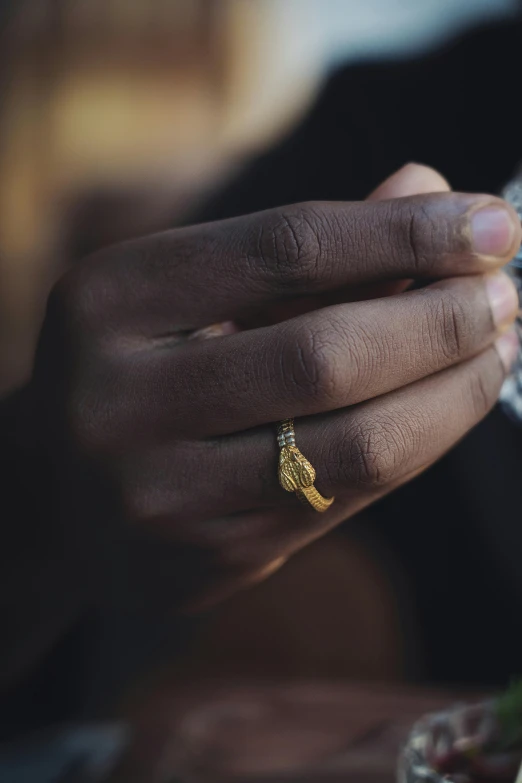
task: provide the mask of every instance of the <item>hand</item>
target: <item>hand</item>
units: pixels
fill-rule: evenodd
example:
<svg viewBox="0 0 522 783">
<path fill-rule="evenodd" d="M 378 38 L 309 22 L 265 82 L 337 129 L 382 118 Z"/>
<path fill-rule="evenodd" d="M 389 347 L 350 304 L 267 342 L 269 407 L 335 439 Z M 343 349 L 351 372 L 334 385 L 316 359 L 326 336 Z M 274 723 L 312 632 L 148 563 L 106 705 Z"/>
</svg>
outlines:
<svg viewBox="0 0 522 783">
<path fill-rule="evenodd" d="M 52 295 L 39 358 L 39 381 L 54 395 L 63 388 L 73 450 L 114 490 L 120 517 L 129 531 L 138 531 L 142 557 L 144 540 L 160 542 L 166 570 L 175 582 L 166 592 L 168 603 L 199 607 L 268 574 L 300 547 L 430 465 L 477 423 L 494 404 L 515 350 L 514 335 L 498 336 L 514 319 L 517 308 L 516 292 L 505 276 L 494 271 L 512 257 L 520 241 L 520 227 L 512 209 L 494 197 L 442 193 L 382 201 L 304 204 L 144 238 L 102 251 L 67 274 Z M 317 470 L 316 486 L 325 495 L 336 495 L 336 502 L 324 516 L 303 508 L 277 484 L 276 421 L 295 415 L 298 447 Z M 212 340 L 190 339 L 192 332 L 215 322 L 242 324 L 278 304 L 314 298 L 314 305 L 340 290 L 349 291 L 351 302 L 323 307 L 268 326 L 231 333 Z M 412 278 L 436 281 L 423 289 L 377 299 L 357 301 L 371 287 Z M 62 355 L 60 373 L 49 374 L 53 355 Z"/>
<path fill-rule="evenodd" d="M 517 307 L 514 288 L 496 270 L 513 256 L 520 241 L 520 226 L 513 212 L 497 198 L 452 194 L 442 177 L 426 169 L 408 167 L 387 182 L 365 203 L 297 205 L 228 221 L 177 230 L 112 247 L 84 261 L 65 276 L 51 296 L 30 392 L 47 459 L 28 468 L 30 483 L 46 469 L 59 480 L 54 502 L 13 526 L 2 548 L 3 595 L 10 598 L 2 611 L 4 680 L 27 668 L 80 611 L 95 601 L 123 600 L 150 613 L 202 607 L 272 572 L 299 548 L 430 465 L 477 423 L 494 404 L 517 345 L 511 332 L 498 337 L 514 319 Z M 298 447 L 317 470 L 316 488 L 337 500 L 324 515 L 304 508 L 277 483 L 276 421 L 295 415 Z M 219 321 L 229 322 L 229 333 L 212 340 L 194 339 L 193 331 Z M 403 292 L 409 279 L 433 281 L 422 290 Z M 501 209 L 496 224 L 490 207 Z M 472 225 L 480 245 L 473 246 Z"/>
</svg>

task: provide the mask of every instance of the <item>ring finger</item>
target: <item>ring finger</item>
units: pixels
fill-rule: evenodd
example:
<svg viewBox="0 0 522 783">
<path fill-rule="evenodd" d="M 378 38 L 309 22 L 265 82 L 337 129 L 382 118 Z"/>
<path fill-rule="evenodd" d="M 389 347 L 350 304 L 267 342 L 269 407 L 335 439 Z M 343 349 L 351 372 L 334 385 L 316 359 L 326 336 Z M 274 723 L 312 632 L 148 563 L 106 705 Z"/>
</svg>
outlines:
<svg viewBox="0 0 522 783">
<path fill-rule="evenodd" d="M 484 417 L 497 399 L 500 388 L 518 345 L 515 334 L 508 332 L 492 347 L 466 362 L 384 396 L 342 411 L 306 418 L 296 422 L 297 446 L 317 471 L 316 487 L 325 496 L 334 495 L 338 498 L 329 511 L 320 516 L 311 509 L 300 513 L 301 524 L 308 519 L 315 529 L 352 514 L 438 459 Z M 167 446 L 138 461 L 128 462 L 124 484 L 131 488 L 133 508 L 140 520 L 176 530 L 189 519 L 191 527 L 206 520 L 256 508 L 298 504 L 297 499 L 279 486 L 277 474 L 277 449 L 274 424 L 210 442 L 185 445 L 188 482 L 172 465 L 179 464 L 179 444 L 176 448 L 176 458 Z"/>
</svg>

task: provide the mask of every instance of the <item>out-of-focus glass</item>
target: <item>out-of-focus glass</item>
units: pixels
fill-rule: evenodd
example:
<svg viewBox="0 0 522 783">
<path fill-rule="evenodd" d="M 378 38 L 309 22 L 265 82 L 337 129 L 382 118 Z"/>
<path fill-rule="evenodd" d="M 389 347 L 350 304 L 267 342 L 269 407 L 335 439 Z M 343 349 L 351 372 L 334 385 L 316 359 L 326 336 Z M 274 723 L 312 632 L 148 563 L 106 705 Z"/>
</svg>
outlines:
<svg viewBox="0 0 522 783">
<path fill-rule="evenodd" d="M 502 406 L 511 419 L 522 426 L 522 342 L 521 347 L 512 373 L 503 386 L 500 399 Z M 522 167 L 504 189 L 502 193 L 503 197 L 514 207 L 522 222 Z M 522 306 L 522 246 L 512 261 L 508 266 L 507 270 L 517 286 L 519 294 L 519 300 Z M 522 321 L 520 310 L 516 323 L 516 327 L 519 337 L 522 341 Z"/>
</svg>

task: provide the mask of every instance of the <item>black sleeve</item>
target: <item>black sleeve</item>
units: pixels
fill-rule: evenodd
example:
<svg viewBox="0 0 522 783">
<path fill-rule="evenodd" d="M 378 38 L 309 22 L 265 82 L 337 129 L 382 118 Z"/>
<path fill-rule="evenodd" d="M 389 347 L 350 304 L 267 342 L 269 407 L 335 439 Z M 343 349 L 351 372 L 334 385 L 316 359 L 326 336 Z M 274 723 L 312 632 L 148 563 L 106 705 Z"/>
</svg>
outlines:
<svg viewBox="0 0 522 783">
<path fill-rule="evenodd" d="M 218 219 L 290 203 L 309 200 L 347 200 L 363 198 L 382 180 L 405 163 L 413 161 L 433 166 L 446 176 L 455 190 L 497 193 L 508 179 L 522 154 L 520 127 L 516 120 L 519 65 L 519 54 L 522 48 L 522 20 L 475 29 L 420 59 L 344 67 L 330 78 L 315 104 L 301 125 L 274 148 L 249 164 L 228 186 L 213 195 L 193 217 L 195 221 Z"/>
</svg>

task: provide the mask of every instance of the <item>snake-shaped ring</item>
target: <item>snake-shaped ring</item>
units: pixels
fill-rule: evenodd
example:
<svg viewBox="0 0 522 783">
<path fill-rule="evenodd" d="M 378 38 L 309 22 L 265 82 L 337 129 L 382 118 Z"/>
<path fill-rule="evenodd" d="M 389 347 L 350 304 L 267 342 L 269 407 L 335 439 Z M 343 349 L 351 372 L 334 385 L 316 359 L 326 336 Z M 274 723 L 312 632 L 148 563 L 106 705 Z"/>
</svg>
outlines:
<svg viewBox="0 0 522 783">
<path fill-rule="evenodd" d="M 279 423 L 277 437 L 280 450 L 278 474 L 279 482 L 284 490 L 295 493 L 300 501 L 320 512 L 326 511 L 332 504 L 335 498 L 324 498 L 314 486 L 316 471 L 295 445 L 294 419 L 285 419 Z"/>
</svg>

